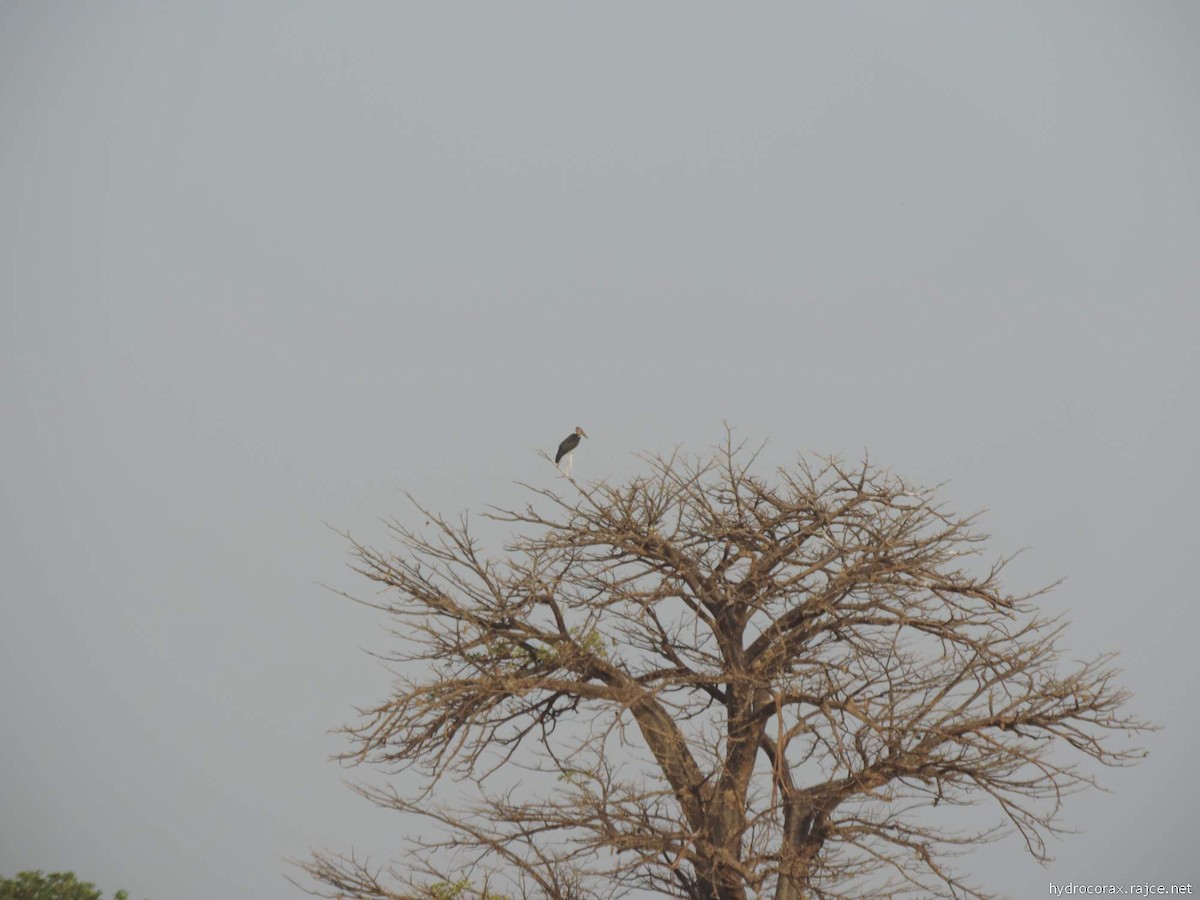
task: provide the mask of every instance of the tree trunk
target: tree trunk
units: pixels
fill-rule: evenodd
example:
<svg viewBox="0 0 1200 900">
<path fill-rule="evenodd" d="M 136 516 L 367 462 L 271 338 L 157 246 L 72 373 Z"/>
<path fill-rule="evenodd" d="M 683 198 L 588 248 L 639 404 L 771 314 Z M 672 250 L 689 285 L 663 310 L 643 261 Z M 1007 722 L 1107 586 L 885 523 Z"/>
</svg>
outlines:
<svg viewBox="0 0 1200 900">
<path fill-rule="evenodd" d="M 705 827 L 707 842 L 716 851 L 708 866 L 697 870 L 702 892 L 713 900 L 746 900 L 747 895 L 743 875 L 727 862 L 741 859 L 741 840 L 744 828 L 744 805 L 732 785 L 726 783 L 719 787 L 708 805 Z"/>
<path fill-rule="evenodd" d="M 784 818 L 784 832 L 781 845 L 780 875 L 774 900 L 805 900 L 810 866 L 823 842 L 821 832 L 820 812 L 812 808 L 808 801 L 794 800 L 786 803 Z"/>
</svg>

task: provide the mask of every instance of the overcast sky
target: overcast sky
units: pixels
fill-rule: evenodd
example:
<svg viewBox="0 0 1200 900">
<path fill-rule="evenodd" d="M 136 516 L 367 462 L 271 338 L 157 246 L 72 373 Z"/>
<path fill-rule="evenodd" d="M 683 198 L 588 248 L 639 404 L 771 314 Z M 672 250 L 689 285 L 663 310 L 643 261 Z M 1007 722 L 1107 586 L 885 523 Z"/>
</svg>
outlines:
<svg viewBox="0 0 1200 900">
<path fill-rule="evenodd" d="M 1073 798 L 1064 822 L 1083 831 L 1055 843 L 1043 869 L 1012 839 L 979 851 L 961 867 L 1011 897 L 1047 896 L 1047 882 L 1198 882 L 1196 576 L 1200 275 L 1200 11 L 1198 3 L 450 4 L 271 2 L 24 2 L 0 4 L 0 566 L 0 872 L 64 869 L 151 900 L 296 897 L 284 860 L 320 846 L 389 856 L 404 829 L 344 788 L 333 729 L 385 694 L 389 677 L 363 651 L 389 648 L 380 620 L 317 586 L 356 588 L 343 541 L 325 523 L 385 545 L 381 516 L 412 520 L 402 490 L 447 513 L 520 500 L 514 481 L 551 482 L 543 451 L 581 424 L 591 436 L 574 460 L 577 478 L 624 477 L 637 470 L 636 451 L 701 450 L 721 439 L 723 418 L 751 440 L 769 440 L 763 471 L 804 451 L 869 454 L 965 513 L 982 507 L 995 554 L 1030 547 L 1007 576 L 1015 592 L 1067 577 L 1046 605 L 1073 620 L 1066 644 L 1079 655 L 1119 649 L 1134 712 L 1161 724 L 1145 764 L 1103 777 L 1112 791 Z"/>
</svg>

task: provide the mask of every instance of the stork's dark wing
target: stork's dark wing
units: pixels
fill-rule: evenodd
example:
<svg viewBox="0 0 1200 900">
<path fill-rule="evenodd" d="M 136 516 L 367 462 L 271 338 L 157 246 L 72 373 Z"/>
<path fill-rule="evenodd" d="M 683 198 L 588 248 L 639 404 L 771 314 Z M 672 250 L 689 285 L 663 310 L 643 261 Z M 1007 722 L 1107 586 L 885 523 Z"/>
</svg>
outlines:
<svg viewBox="0 0 1200 900">
<path fill-rule="evenodd" d="M 576 448 L 580 442 L 580 437 L 576 434 L 571 434 L 560 443 L 555 459 L 556 464 L 567 454 Z"/>
</svg>

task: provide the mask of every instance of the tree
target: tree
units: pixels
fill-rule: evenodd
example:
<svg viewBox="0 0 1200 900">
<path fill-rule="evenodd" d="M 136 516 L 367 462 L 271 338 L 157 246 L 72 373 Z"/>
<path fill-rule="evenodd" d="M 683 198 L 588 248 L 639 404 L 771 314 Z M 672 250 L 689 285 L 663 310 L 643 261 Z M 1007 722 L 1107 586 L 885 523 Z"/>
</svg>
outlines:
<svg viewBox="0 0 1200 900">
<path fill-rule="evenodd" d="M 1115 684 L 1111 653 L 1066 666 L 1055 647 L 1065 625 L 1037 611 L 1039 591 L 1012 595 L 999 584 L 1006 559 L 984 565 L 974 520 L 944 510 L 935 494 L 869 464 L 802 458 L 771 482 L 751 472 L 756 456 L 728 440 L 709 457 L 645 457 L 650 472 L 618 486 L 564 480 L 564 491 L 527 486 L 532 500 L 521 510 L 491 510 L 487 517 L 516 531 L 500 560 L 485 557 L 465 517 L 453 522 L 420 507 L 431 537 L 392 521 L 402 552 L 382 553 L 352 541 L 356 569 L 384 589 L 366 604 L 393 617 L 397 641 L 395 693 L 345 730 L 353 744 L 344 760 L 420 775 L 423 788 L 410 793 L 360 783 L 358 792 L 383 807 L 430 819 L 438 828 L 413 839 L 407 859 L 385 870 L 348 855 L 316 853 L 301 865 L 331 898 L 490 897 L 610 898 L 640 890 L 699 900 L 904 895 L 987 896 L 948 865 L 950 856 L 1015 829 L 1032 855 L 1043 861 L 1064 797 L 1095 782 L 1095 762 L 1118 767 L 1144 755 L 1121 739 L 1149 727 L 1121 711 L 1129 696 Z M 994 806 L 996 825 L 961 834 L 957 807 L 981 802 Z"/>
<path fill-rule="evenodd" d="M 79 882 L 73 873 L 55 873 L 45 874 L 40 871 L 19 872 L 15 878 L 0 878 L 0 900 L 102 900 L 102 892 L 89 882 Z M 118 890 L 113 896 L 113 900 L 127 900 L 128 894 L 123 890 Z"/>
</svg>

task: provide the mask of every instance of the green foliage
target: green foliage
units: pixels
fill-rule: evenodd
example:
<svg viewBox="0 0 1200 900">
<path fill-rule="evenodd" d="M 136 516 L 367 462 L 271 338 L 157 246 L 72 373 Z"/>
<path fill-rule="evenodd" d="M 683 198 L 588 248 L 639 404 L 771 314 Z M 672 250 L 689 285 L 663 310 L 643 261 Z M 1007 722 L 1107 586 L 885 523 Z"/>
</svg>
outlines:
<svg viewBox="0 0 1200 900">
<path fill-rule="evenodd" d="M 460 900 L 466 891 L 470 886 L 470 882 L 466 878 L 452 883 L 446 882 L 431 884 L 429 888 L 433 900 Z"/>
<path fill-rule="evenodd" d="M 17 874 L 15 878 L 0 878 L 0 900 L 103 900 L 102 892 L 94 887 L 94 883 L 78 881 L 74 873 L 55 873 L 45 874 L 40 871 L 25 871 Z M 127 892 L 119 889 L 113 896 L 113 900 L 128 900 Z"/>
<path fill-rule="evenodd" d="M 508 895 L 495 894 L 485 891 L 481 893 L 472 893 L 472 885 L 469 879 L 464 878 L 454 882 L 441 882 L 428 885 L 431 900 L 512 900 Z"/>
<path fill-rule="evenodd" d="M 523 645 L 501 639 L 491 642 L 484 651 L 465 652 L 465 658 L 480 665 L 497 666 L 509 671 L 523 670 L 531 666 L 555 668 L 563 664 L 562 654 L 571 650 L 537 645 Z M 573 626 L 570 630 L 571 638 L 579 650 L 605 659 L 609 658 L 605 639 L 594 629 L 585 633 L 582 629 Z M 457 895 L 448 895 L 449 900 L 457 900 Z M 439 896 L 434 900 L 444 900 Z"/>
<path fill-rule="evenodd" d="M 605 640 L 598 631 L 593 630 L 585 635 L 577 628 L 572 628 L 571 633 L 582 649 L 594 655 L 607 659 L 608 657 Z"/>
</svg>

